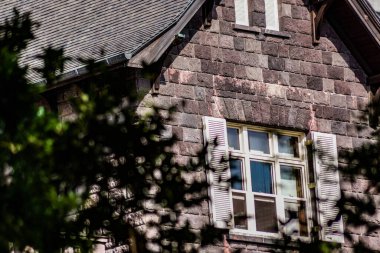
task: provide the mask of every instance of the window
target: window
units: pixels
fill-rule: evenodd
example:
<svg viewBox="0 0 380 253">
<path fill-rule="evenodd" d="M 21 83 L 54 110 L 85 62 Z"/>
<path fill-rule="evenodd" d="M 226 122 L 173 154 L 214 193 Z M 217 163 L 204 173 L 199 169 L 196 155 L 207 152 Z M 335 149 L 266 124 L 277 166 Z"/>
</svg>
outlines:
<svg viewBox="0 0 380 253">
<path fill-rule="evenodd" d="M 279 23 L 279 5 L 278 0 L 234 0 L 235 10 L 235 22 L 237 25 L 248 26 L 253 26 L 264 27 L 269 30 L 279 31 L 280 26 Z"/>
<path fill-rule="evenodd" d="M 340 193 L 339 172 L 335 169 L 338 164 L 338 158 L 336 144 L 336 136 L 332 134 L 312 132 L 308 136 L 312 142 L 312 151 L 307 155 L 314 160 L 312 166 L 307 167 L 306 158 L 306 151 L 303 144 L 306 138 L 303 133 L 238 124 L 227 124 L 225 119 L 203 116 L 204 144 L 218 142 L 217 146 L 208 145 L 208 164 L 211 169 L 207 171 L 210 184 L 210 200 L 209 204 L 210 216 L 214 226 L 218 228 L 231 229 L 232 233 L 241 233 L 248 235 L 271 237 L 278 237 L 283 233 L 301 238 L 307 238 L 310 234 L 310 228 L 320 226 L 319 236 L 322 241 L 344 243 L 342 218 L 336 220 L 339 210 L 336 206 L 336 201 L 340 199 Z M 313 174 L 314 181 L 310 183 L 308 175 Z M 316 210 L 312 212 L 311 205 L 315 201 Z M 312 190 L 316 198 L 310 200 Z M 311 216 L 317 218 L 318 224 L 314 222 Z M 223 159 L 229 155 L 229 160 Z"/>
<path fill-rule="evenodd" d="M 304 137 L 303 133 L 275 131 L 268 129 L 237 125 L 227 125 L 228 148 L 230 155 L 229 165 L 231 180 L 233 228 L 238 231 L 259 234 L 276 235 L 281 231 L 291 235 L 308 236 L 308 192 L 306 186 L 306 167 L 305 154 L 302 142 Z"/>
</svg>

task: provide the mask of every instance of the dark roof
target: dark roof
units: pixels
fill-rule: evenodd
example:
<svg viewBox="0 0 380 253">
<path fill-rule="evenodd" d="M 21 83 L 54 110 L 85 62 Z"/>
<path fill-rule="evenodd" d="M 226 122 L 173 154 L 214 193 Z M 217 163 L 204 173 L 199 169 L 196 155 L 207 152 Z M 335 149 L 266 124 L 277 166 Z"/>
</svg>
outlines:
<svg viewBox="0 0 380 253">
<path fill-rule="evenodd" d="M 26 62 L 34 68 L 41 63 L 34 57 L 42 52 L 41 50 L 49 45 L 56 47 L 64 47 L 66 56 L 70 57 L 95 58 L 96 60 L 109 59 L 115 56 L 115 60 L 120 60 L 120 58 L 129 59 L 171 27 L 181 18 L 196 0 L 77 0 L 51 0 L 47 1 L 41 0 L 8 0 L 0 2 L 0 22 L 12 14 L 12 10 L 15 6 L 20 12 L 31 12 L 32 19 L 41 25 L 35 30 L 36 39 L 28 47 L 23 56 L 22 62 Z M 66 66 L 65 72 L 82 67 L 80 61 L 72 60 Z M 37 80 L 38 76 L 31 72 L 31 79 Z M 105 50 L 105 55 L 100 55 L 101 48 Z"/>
</svg>

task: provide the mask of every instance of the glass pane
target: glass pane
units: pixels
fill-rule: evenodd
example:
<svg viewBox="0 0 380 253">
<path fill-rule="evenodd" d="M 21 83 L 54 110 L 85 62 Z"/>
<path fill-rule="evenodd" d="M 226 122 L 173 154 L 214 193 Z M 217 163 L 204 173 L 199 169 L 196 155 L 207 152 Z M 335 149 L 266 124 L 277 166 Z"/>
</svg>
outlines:
<svg viewBox="0 0 380 253">
<path fill-rule="evenodd" d="M 250 150 L 257 151 L 258 151 L 265 154 L 270 154 L 269 141 L 269 137 L 268 133 L 263 132 L 249 131 L 248 130 L 249 146 Z"/>
<path fill-rule="evenodd" d="M 234 223 L 234 227 L 236 228 L 243 229 L 247 229 L 247 223 L 246 204 L 246 199 L 245 194 L 237 193 L 233 193 L 233 207 Z"/>
<path fill-rule="evenodd" d="M 266 163 L 254 161 L 250 161 L 251 172 L 252 190 L 254 192 L 258 192 L 271 194 L 273 193 L 272 186 L 272 180 L 271 165 L 270 163 Z"/>
<path fill-rule="evenodd" d="M 257 231 L 274 233 L 278 232 L 278 222 L 277 218 L 276 209 L 275 199 L 273 198 L 269 198 L 259 197 L 255 196 L 255 202 L 254 200 L 255 206 L 256 228 Z"/>
<path fill-rule="evenodd" d="M 298 143 L 298 139 L 297 137 L 282 135 L 278 135 L 278 147 L 279 153 L 287 154 L 292 156 L 295 157 L 299 157 Z"/>
<path fill-rule="evenodd" d="M 294 197 L 298 197 L 302 198 L 303 196 L 302 186 L 301 173 L 301 169 L 296 167 L 288 166 L 284 165 L 280 165 L 281 183 L 281 194 L 284 196 Z"/>
<path fill-rule="evenodd" d="M 286 219 L 285 228 L 285 233 L 289 235 L 308 236 L 307 221 L 306 210 L 304 201 L 288 201 L 286 199 L 284 204 L 285 210 L 285 215 Z"/>
<path fill-rule="evenodd" d="M 231 159 L 229 163 L 230 164 L 231 178 L 231 185 L 232 189 L 240 190 L 244 190 L 243 179 L 242 164 L 242 162 L 243 161 L 234 159 L 236 160 Z"/>
<path fill-rule="evenodd" d="M 239 132 L 239 129 L 233 128 L 227 128 L 228 142 L 229 148 L 235 149 L 236 150 L 240 150 Z"/>
</svg>

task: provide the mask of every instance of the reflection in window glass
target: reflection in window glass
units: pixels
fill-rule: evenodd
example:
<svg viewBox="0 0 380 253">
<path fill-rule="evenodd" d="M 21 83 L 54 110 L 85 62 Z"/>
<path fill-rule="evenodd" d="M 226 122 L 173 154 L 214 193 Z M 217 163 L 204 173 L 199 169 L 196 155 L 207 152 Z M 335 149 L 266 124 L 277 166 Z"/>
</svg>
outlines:
<svg viewBox="0 0 380 253">
<path fill-rule="evenodd" d="M 285 229 L 285 233 L 289 235 L 308 236 L 307 222 L 306 213 L 305 203 L 302 201 L 286 201 L 286 199 L 284 204 L 285 210 L 285 216 L 286 220 Z"/>
<path fill-rule="evenodd" d="M 249 131 L 248 130 L 249 148 L 251 150 L 261 152 L 265 154 L 269 154 L 270 152 L 269 141 L 269 137 L 268 133 L 263 132 Z"/>
<path fill-rule="evenodd" d="M 232 189 L 241 190 L 245 189 L 244 188 L 243 185 L 243 178 L 242 165 L 242 161 L 238 159 L 239 160 L 232 160 L 234 159 L 230 160 L 231 181 L 231 185 Z"/>
<path fill-rule="evenodd" d="M 302 186 L 301 173 L 301 169 L 296 167 L 288 166 L 284 165 L 280 165 L 281 185 L 281 192 L 283 196 L 295 197 L 299 197 L 301 198 L 303 197 Z"/>
<path fill-rule="evenodd" d="M 234 191 L 233 196 L 233 207 L 234 223 L 234 227 L 240 229 L 247 229 L 248 227 L 247 222 L 246 203 L 246 199 L 245 194 L 239 193 L 235 193 Z"/>
<path fill-rule="evenodd" d="M 275 200 L 274 198 L 270 198 L 260 197 L 255 196 L 255 207 L 256 227 L 257 231 L 274 233 L 278 232 L 278 223 L 276 211 L 276 207 Z"/>
<path fill-rule="evenodd" d="M 258 192 L 271 194 L 273 193 L 272 186 L 272 180 L 271 165 L 270 163 L 266 163 L 254 161 L 250 161 L 251 176 L 252 186 L 252 191 L 254 192 Z"/>
<path fill-rule="evenodd" d="M 295 157 L 299 157 L 298 143 L 298 139 L 297 137 L 282 135 L 278 135 L 278 147 L 279 153 L 287 154 L 292 156 Z"/>
<path fill-rule="evenodd" d="M 228 144 L 230 149 L 231 148 L 236 150 L 240 150 L 239 132 L 239 129 L 233 128 L 227 128 Z"/>
</svg>

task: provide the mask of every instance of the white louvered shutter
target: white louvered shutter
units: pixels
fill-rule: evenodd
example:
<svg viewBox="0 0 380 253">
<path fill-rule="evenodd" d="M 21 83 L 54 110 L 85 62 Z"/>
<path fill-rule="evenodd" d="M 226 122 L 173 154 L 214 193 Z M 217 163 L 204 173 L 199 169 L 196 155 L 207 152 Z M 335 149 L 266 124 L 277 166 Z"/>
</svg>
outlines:
<svg viewBox="0 0 380 253">
<path fill-rule="evenodd" d="M 235 23 L 241 25 L 249 26 L 249 17 L 248 4 L 248 0 L 236 0 L 234 1 L 235 13 Z"/>
<path fill-rule="evenodd" d="M 340 199 L 341 195 L 340 192 L 339 173 L 337 169 L 338 165 L 338 160 L 336 142 L 336 136 L 332 134 L 328 134 L 316 132 L 313 132 L 312 135 L 314 147 L 314 164 L 317 187 L 318 214 L 321 227 L 322 225 L 321 236 L 321 240 L 331 242 L 344 243 L 343 226 L 343 222 L 342 218 L 338 221 L 332 223 L 331 226 L 328 226 L 329 221 L 335 220 L 339 211 L 335 203 Z"/>
<path fill-rule="evenodd" d="M 265 0 L 265 11 L 266 25 L 266 29 L 272 30 L 279 31 L 279 15 L 278 4 L 278 0 Z"/>
<path fill-rule="evenodd" d="M 210 199 L 211 197 L 210 209 L 213 222 L 215 227 L 220 228 L 229 228 L 231 222 L 232 198 L 229 180 L 230 178 L 230 172 L 228 168 L 227 162 L 221 163 L 222 159 L 227 157 L 227 133 L 226 122 L 224 119 L 209 117 L 203 117 L 205 143 L 209 143 L 208 162 L 213 171 L 209 171 L 208 178 L 210 185 Z M 218 146 L 214 147 L 211 147 L 215 139 L 217 139 Z"/>
</svg>

